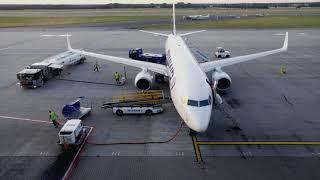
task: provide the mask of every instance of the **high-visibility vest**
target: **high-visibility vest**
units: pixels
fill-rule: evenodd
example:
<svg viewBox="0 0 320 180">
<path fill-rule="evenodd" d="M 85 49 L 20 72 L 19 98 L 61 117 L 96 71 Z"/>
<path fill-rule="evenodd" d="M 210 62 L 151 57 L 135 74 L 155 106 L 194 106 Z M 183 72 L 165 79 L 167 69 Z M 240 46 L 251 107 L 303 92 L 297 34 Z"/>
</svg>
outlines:
<svg viewBox="0 0 320 180">
<path fill-rule="evenodd" d="M 52 112 L 48 115 L 50 116 L 50 120 L 56 120 L 56 117 L 55 112 Z"/>
<path fill-rule="evenodd" d="M 119 73 L 115 73 L 115 75 L 114 73 L 115 79 L 120 79 L 120 74 Z"/>
</svg>

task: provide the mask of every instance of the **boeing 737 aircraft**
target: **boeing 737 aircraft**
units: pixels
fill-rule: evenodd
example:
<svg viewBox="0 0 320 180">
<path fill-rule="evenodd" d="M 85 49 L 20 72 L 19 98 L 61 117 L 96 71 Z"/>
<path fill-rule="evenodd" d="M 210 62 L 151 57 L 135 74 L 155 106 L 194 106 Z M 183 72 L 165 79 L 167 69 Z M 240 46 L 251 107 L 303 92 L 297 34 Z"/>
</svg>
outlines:
<svg viewBox="0 0 320 180">
<path fill-rule="evenodd" d="M 189 128 L 197 132 L 203 132 L 207 130 L 211 116 L 212 108 L 214 100 L 221 103 L 221 99 L 216 90 L 224 91 L 230 88 L 231 84 L 231 78 L 227 73 L 221 70 L 223 67 L 247 61 L 286 51 L 288 46 L 288 32 L 286 34 L 283 47 L 278 49 L 242 56 L 230 58 L 222 60 L 202 63 L 199 64 L 196 59 L 187 46 L 182 37 L 193 34 L 198 33 L 203 31 L 192 32 L 181 34 L 177 34 L 176 30 L 175 15 L 175 6 L 173 3 L 173 31 L 170 35 L 155 32 L 143 31 L 154 35 L 163 36 L 167 38 L 165 49 L 167 60 L 167 65 L 163 65 L 124 58 L 105 55 L 80 50 L 72 49 L 69 38 L 67 36 L 68 46 L 68 50 L 85 55 L 121 64 L 139 68 L 142 70 L 135 76 L 135 85 L 138 89 L 145 90 L 149 89 L 152 85 L 155 74 L 160 74 L 168 77 L 169 81 L 170 91 L 173 103 L 178 113 Z M 212 81 L 209 80 L 205 72 L 212 72 Z"/>
</svg>

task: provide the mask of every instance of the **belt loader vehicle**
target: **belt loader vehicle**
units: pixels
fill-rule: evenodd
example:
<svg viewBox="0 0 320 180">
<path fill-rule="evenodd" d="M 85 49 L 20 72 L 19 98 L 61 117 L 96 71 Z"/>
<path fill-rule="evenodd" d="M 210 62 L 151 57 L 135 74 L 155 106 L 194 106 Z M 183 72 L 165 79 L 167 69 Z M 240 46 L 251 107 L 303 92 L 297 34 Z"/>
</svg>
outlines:
<svg viewBox="0 0 320 180">
<path fill-rule="evenodd" d="M 103 104 L 102 108 L 112 108 L 113 113 L 119 116 L 121 116 L 125 114 L 144 114 L 149 116 L 153 114 L 157 114 L 163 112 L 164 109 L 163 109 L 162 105 L 165 101 L 165 99 L 163 91 L 159 90 L 146 90 L 148 91 L 143 91 L 130 93 L 126 93 L 119 96 L 114 96 L 112 102 Z"/>
</svg>

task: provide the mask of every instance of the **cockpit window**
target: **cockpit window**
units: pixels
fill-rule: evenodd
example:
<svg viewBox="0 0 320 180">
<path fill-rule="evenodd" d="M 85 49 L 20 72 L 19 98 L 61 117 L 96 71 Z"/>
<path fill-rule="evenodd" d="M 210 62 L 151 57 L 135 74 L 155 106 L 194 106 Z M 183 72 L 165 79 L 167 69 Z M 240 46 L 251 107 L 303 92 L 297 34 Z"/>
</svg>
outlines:
<svg viewBox="0 0 320 180">
<path fill-rule="evenodd" d="M 198 106 L 198 101 L 192 100 L 188 100 L 188 104 L 187 102 L 188 105 L 198 107 L 199 105 Z"/>
<path fill-rule="evenodd" d="M 192 100 L 189 99 L 187 103 L 188 105 L 196 107 L 202 107 L 206 106 L 211 105 L 212 101 L 211 103 L 212 99 L 211 101 L 211 96 L 208 97 L 210 98 L 203 100 L 200 101 Z"/>
<path fill-rule="evenodd" d="M 209 105 L 209 100 L 207 99 L 208 100 L 204 100 L 200 101 L 200 107 L 207 106 Z"/>
<path fill-rule="evenodd" d="M 205 100 L 200 101 L 200 105 L 199 103 L 200 107 L 211 105 L 211 96 L 209 96 L 209 98 Z"/>
</svg>

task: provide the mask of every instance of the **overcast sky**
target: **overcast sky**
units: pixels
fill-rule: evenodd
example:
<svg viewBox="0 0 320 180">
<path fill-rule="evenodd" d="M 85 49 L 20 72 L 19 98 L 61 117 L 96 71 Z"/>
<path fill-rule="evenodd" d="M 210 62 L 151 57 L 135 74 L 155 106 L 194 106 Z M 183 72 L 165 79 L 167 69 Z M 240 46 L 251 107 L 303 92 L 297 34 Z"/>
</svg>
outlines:
<svg viewBox="0 0 320 180">
<path fill-rule="evenodd" d="M 99 4 L 118 3 L 172 3 L 172 0 L 0 0 L 0 4 Z M 320 1 L 320 0 L 180 0 L 176 0 L 176 2 L 195 3 L 251 3 L 255 3 L 260 2 L 258 3 L 271 2 L 309 2 Z"/>
</svg>

